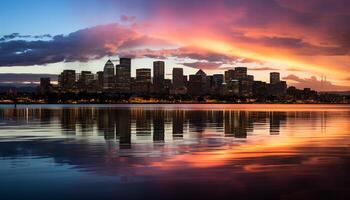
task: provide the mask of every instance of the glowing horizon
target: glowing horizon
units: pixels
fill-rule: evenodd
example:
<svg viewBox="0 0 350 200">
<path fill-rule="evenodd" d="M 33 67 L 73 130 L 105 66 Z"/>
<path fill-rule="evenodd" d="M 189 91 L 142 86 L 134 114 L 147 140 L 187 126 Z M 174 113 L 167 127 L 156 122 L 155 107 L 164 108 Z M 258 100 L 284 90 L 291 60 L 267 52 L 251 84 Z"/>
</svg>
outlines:
<svg viewBox="0 0 350 200">
<path fill-rule="evenodd" d="M 350 30 L 347 25 L 350 15 L 350 2 L 342 0 L 336 2 L 329 0 L 294 1 L 280 0 L 269 0 L 262 2 L 257 0 L 243 1 L 239 0 L 201 1 L 178 1 L 162 0 L 146 1 L 142 0 L 132 1 L 93 0 L 85 1 L 53 1 L 42 3 L 36 0 L 30 1 L 4 1 L 4 6 L 0 10 L 0 22 L 6 26 L 0 32 L 0 73 L 43 73 L 54 74 L 67 68 L 96 71 L 101 70 L 107 57 L 129 56 L 134 58 L 133 68 L 150 67 L 151 61 L 160 59 L 166 61 L 167 73 L 174 67 L 184 67 L 186 75 L 200 68 L 210 73 L 222 72 L 228 68 L 245 65 L 258 80 L 267 80 L 269 71 L 279 71 L 288 84 L 300 87 L 308 87 L 318 90 L 328 90 L 341 91 L 350 90 L 350 77 L 348 73 L 350 66 L 350 47 L 349 40 Z M 321 83 L 321 77 L 327 77 L 326 84 Z M 48 14 L 54 8 L 55 12 Z"/>
</svg>

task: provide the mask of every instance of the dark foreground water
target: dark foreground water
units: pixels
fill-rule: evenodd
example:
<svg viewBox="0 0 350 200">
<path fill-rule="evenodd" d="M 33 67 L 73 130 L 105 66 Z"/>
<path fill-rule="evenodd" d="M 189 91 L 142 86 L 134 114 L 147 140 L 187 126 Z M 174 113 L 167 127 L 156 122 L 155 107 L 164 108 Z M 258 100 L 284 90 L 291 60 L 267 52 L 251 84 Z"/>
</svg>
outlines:
<svg viewBox="0 0 350 200">
<path fill-rule="evenodd" d="M 0 200 L 23 199 L 175 199 L 350 199 L 350 106 L 311 105 L 119 105 L 95 105 L 91 106 L 77 105 L 41 105 L 19 106 L 15 109 L 13 105 L 0 106 Z"/>
</svg>

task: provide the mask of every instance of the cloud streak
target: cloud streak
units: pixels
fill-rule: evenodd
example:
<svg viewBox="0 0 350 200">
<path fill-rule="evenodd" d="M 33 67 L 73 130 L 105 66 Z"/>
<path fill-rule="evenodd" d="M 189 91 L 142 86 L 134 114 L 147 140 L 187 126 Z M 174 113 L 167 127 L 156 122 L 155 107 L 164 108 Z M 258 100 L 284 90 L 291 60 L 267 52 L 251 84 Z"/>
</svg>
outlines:
<svg viewBox="0 0 350 200">
<path fill-rule="evenodd" d="M 317 91 L 343 91 L 350 90 L 350 86 L 342 86 L 336 85 L 329 81 L 325 80 L 320 80 L 315 77 L 316 76 L 312 76 L 309 78 L 301 78 L 295 75 L 292 74 L 282 78 L 292 85 L 300 89 L 307 88 L 311 88 Z"/>
<path fill-rule="evenodd" d="M 5 83 L 22 83 L 26 82 L 30 83 L 35 82 L 39 82 L 41 77 L 47 77 L 51 79 L 51 81 L 57 81 L 58 77 L 57 79 L 58 76 L 53 74 L 21 74 L 7 73 L 3 73 L 5 74 L 0 74 L 0 83 L 4 84 Z"/>
</svg>

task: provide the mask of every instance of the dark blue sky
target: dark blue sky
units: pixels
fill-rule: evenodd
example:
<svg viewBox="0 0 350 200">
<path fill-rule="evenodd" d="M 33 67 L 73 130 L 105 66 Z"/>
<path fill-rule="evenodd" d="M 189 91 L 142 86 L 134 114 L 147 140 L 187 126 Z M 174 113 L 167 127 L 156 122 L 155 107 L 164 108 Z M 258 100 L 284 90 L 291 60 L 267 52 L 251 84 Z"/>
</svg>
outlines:
<svg viewBox="0 0 350 200">
<path fill-rule="evenodd" d="M 45 34 L 67 34 L 83 28 L 109 23 L 117 22 L 120 18 L 121 15 L 136 16 L 140 18 L 145 14 L 145 1 L 135 0 L 124 1 L 102 0 L 1 0 L 0 13 L 0 25 L 1 23 L 0 35 L 4 35 L 13 33 L 30 34 L 36 35 Z"/>
</svg>

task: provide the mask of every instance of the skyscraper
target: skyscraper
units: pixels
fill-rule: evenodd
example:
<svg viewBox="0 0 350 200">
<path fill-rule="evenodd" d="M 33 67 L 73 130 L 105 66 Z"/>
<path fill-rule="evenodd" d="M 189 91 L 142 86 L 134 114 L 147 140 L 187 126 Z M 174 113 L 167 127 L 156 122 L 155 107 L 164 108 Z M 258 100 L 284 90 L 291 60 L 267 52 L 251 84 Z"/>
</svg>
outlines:
<svg viewBox="0 0 350 200">
<path fill-rule="evenodd" d="M 91 73 L 91 71 L 82 71 L 80 75 L 79 81 L 78 82 L 79 88 L 83 90 L 87 90 L 90 85 L 91 87 L 91 85 L 94 80 L 94 74 Z"/>
<path fill-rule="evenodd" d="M 200 68 L 195 75 L 190 75 L 189 77 L 188 90 L 189 94 L 194 95 L 203 95 L 207 93 L 208 91 L 208 85 L 207 77 L 206 73 L 202 70 Z"/>
<path fill-rule="evenodd" d="M 276 72 L 271 72 L 270 75 L 270 84 L 276 84 L 280 82 L 280 73 Z"/>
<path fill-rule="evenodd" d="M 143 68 L 139 69 L 136 69 L 136 82 L 145 83 L 151 83 L 151 69 Z"/>
<path fill-rule="evenodd" d="M 224 74 L 225 83 L 229 83 L 232 79 L 233 81 L 235 77 L 235 70 L 230 69 L 230 70 L 225 71 Z"/>
<path fill-rule="evenodd" d="M 40 87 L 39 87 L 41 95 L 42 94 L 44 94 L 50 91 L 51 89 L 51 83 L 50 78 L 40 78 Z"/>
<path fill-rule="evenodd" d="M 67 92 L 71 92 L 75 89 L 76 83 L 76 74 L 75 70 L 65 70 L 60 74 L 59 79 L 59 85 L 62 91 Z"/>
<path fill-rule="evenodd" d="M 97 77 L 96 76 L 97 82 L 97 90 L 102 90 L 103 88 L 103 83 L 104 81 L 103 76 L 104 72 L 102 71 L 98 71 L 96 75 Z"/>
<path fill-rule="evenodd" d="M 175 88 L 180 88 L 185 86 L 185 84 L 183 76 L 183 69 L 181 68 L 173 68 L 172 76 L 173 86 Z"/>
<path fill-rule="evenodd" d="M 106 90 L 110 90 L 114 89 L 115 85 L 115 78 L 114 69 L 114 65 L 109 59 L 104 66 L 103 77 L 103 89 Z"/>
<path fill-rule="evenodd" d="M 116 91 L 120 93 L 130 93 L 131 79 L 131 58 L 120 58 L 120 64 L 116 66 Z"/>
<path fill-rule="evenodd" d="M 151 80 L 151 69 L 143 68 L 141 69 L 137 69 L 136 72 L 136 79 L 134 83 L 133 84 L 132 91 L 138 94 L 147 94 L 150 92 Z"/>
<path fill-rule="evenodd" d="M 165 69 L 165 65 L 164 61 L 156 61 L 154 62 L 153 63 L 153 78 L 154 92 L 157 93 L 163 93 L 164 87 L 164 79 Z"/>
<path fill-rule="evenodd" d="M 235 67 L 234 78 L 234 79 L 239 80 L 245 79 L 247 76 L 247 68 L 245 67 Z"/>
</svg>

